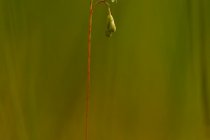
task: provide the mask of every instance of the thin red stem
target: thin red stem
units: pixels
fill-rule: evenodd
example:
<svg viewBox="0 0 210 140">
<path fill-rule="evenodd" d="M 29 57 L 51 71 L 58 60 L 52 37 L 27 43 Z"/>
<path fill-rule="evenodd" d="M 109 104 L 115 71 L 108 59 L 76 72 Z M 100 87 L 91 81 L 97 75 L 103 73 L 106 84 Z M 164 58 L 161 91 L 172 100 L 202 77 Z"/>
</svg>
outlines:
<svg viewBox="0 0 210 140">
<path fill-rule="evenodd" d="M 87 72 L 87 85 L 86 98 L 86 102 L 85 117 L 85 140 L 88 140 L 88 126 L 89 110 L 89 106 L 90 94 L 91 78 L 90 72 L 91 66 L 91 39 L 92 27 L 92 23 L 93 7 L 93 0 L 91 0 L 90 3 L 89 18 L 88 34 L 88 57 Z"/>
</svg>

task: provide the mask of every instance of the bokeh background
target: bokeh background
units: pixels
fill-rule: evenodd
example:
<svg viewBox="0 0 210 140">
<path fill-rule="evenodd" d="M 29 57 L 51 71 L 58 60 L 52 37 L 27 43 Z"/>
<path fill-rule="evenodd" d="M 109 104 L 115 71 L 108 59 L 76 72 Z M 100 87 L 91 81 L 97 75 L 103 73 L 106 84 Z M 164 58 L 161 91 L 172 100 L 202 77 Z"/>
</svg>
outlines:
<svg viewBox="0 0 210 140">
<path fill-rule="evenodd" d="M 104 6 L 97 7 L 94 12 L 93 23 L 92 47 L 91 82 L 90 118 L 89 140 L 210 140 L 210 20 L 210 0 L 118 0 L 117 4 L 112 6 L 112 11 L 117 27 L 117 32 L 110 38 L 105 38 L 106 15 L 107 11 Z M 89 0 L 0 0 L 0 140 L 84 140 L 84 132 L 85 93 L 87 73 L 87 41 L 89 6 Z"/>
</svg>

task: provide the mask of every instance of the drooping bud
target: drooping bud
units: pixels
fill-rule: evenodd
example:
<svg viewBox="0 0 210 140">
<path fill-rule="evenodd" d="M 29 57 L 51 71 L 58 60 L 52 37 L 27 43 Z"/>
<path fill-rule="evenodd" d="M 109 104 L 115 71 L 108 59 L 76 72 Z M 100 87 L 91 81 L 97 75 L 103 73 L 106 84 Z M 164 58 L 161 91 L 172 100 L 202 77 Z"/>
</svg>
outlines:
<svg viewBox="0 0 210 140">
<path fill-rule="evenodd" d="M 116 31 L 116 27 L 113 16 L 112 15 L 110 11 L 111 10 L 109 10 L 107 18 L 107 29 L 111 32 L 115 32 Z"/>
<path fill-rule="evenodd" d="M 112 33 L 116 31 L 116 27 L 113 16 L 112 15 L 110 9 L 108 9 L 107 23 L 107 25 L 106 32 L 105 32 L 107 37 L 111 37 Z"/>
</svg>

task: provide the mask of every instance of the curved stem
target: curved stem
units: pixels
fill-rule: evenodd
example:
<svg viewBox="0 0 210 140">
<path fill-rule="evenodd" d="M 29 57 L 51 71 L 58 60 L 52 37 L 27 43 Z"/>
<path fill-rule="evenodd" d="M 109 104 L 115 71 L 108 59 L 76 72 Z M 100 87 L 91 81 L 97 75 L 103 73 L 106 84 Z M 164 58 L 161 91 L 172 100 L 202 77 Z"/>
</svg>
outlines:
<svg viewBox="0 0 210 140">
<path fill-rule="evenodd" d="M 99 0 L 95 2 L 93 9 L 95 9 L 95 7 L 99 4 L 103 4 L 109 8 L 110 6 L 110 4 L 105 0 Z"/>
<path fill-rule="evenodd" d="M 88 130 L 89 126 L 88 124 L 89 118 L 89 107 L 90 97 L 91 81 L 91 72 L 90 74 L 91 70 L 91 40 L 92 28 L 92 24 L 93 10 L 98 4 L 102 4 L 102 3 L 106 5 L 110 11 L 109 7 L 110 7 L 109 3 L 105 0 L 98 0 L 95 4 L 93 8 L 93 0 L 90 0 L 89 17 L 88 34 L 88 56 L 87 61 L 88 59 L 87 64 L 87 86 L 86 97 L 85 114 L 85 138 L 83 139 L 88 140 L 88 136 L 89 132 Z"/>
</svg>

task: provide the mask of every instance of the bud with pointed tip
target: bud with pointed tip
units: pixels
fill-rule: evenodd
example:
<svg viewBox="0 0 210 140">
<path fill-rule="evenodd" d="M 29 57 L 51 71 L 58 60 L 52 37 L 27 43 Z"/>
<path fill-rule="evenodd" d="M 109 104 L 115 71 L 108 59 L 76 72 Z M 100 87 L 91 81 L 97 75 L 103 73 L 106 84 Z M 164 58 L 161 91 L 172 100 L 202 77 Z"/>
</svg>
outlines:
<svg viewBox="0 0 210 140">
<path fill-rule="evenodd" d="M 116 31 L 116 27 L 113 16 L 112 15 L 110 9 L 108 9 L 107 23 L 107 25 L 106 32 L 105 32 L 107 37 L 111 37 L 112 33 Z"/>
</svg>

